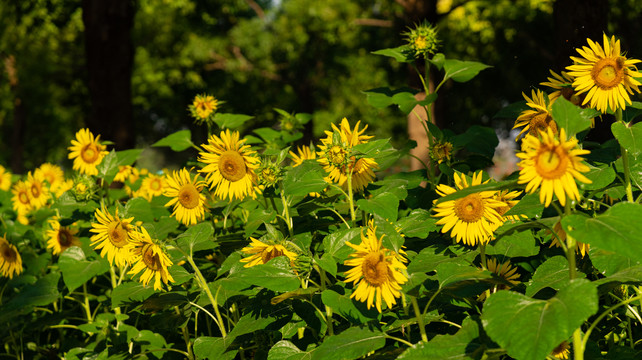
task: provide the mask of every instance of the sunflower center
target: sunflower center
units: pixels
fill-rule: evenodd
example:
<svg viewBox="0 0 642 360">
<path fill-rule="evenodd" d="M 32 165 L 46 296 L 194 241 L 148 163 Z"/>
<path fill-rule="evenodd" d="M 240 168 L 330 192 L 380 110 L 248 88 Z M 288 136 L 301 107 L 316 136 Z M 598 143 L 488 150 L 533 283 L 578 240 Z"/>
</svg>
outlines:
<svg viewBox="0 0 642 360">
<path fill-rule="evenodd" d="M 478 194 L 471 194 L 467 196 L 459 199 L 455 200 L 454 211 L 456 216 L 463 221 L 470 223 L 476 222 L 482 218 L 484 211 L 484 207 L 482 197 Z"/>
<path fill-rule="evenodd" d="M 145 264 L 147 268 L 153 271 L 158 271 L 162 269 L 162 267 L 159 255 L 152 250 L 152 244 L 148 244 L 143 247 L 143 254 L 142 259 Z"/>
<path fill-rule="evenodd" d="M 20 192 L 18 196 L 19 199 L 21 203 L 26 204 L 30 203 L 29 198 L 26 192 Z"/>
<path fill-rule="evenodd" d="M 61 228 L 58 233 L 58 242 L 62 248 L 66 248 L 70 246 L 72 243 L 72 236 L 68 230 L 63 228 Z"/>
<path fill-rule="evenodd" d="M 624 76 L 624 70 L 623 63 L 620 59 L 605 58 L 598 61 L 594 66 L 591 72 L 591 75 L 597 86 L 604 90 L 607 90 L 617 86 L 621 83 Z"/>
<path fill-rule="evenodd" d="M 415 40 L 415 47 L 418 49 L 424 49 L 426 46 L 426 37 L 424 36 L 418 36 Z"/>
<path fill-rule="evenodd" d="M 95 144 L 91 143 L 84 146 L 81 150 L 81 156 L 84 162 L 91 164 L 95 162 L 98 158 L 100 153 Z"/>
<path fill-rule="evenodd" d="M 344 163 L 346 159 L 347 153 L 345 149 L 344 150 L 341 146 L 335 145 L 330 148 L 330 149 L 327 153 L 328 159 L 332 165 L 337 166 L 342 166 Z"/>
<path fill-rule="evenodd" d="M 365 256 L 362 266 L 362 270 L 364 278 L 370 285 L 377 287 L 385 283 L 388 279 L 388 264 L 382 252 L 378 252 L 374 253 L 371 253 Z"/>
<path fill-rule="evenodd" d="M 150 188 L 154 191 L 158 191 L 162 189 L 161 180 L 159 179 L 154 179 L 150 184 Z"/>
<path fill-rule="evenodd" d="M 188 183 L 188 184 L 183 185 L 179 191 L 178 198 L 179 201 L 184 208 L 191 209 L 196 208 L 199 204 L 199 193 L 194 185 Z"/>
<path fill-rule="evenodd" d="M 540 131 L 546 131 L 549 126 L 555 135 L 558 133 L 556 124 L 548 113 L 539 113 L 531 119 L 530 123 L 529 134 L 534 136 L 538 136 Z"/>
<path fill-rule="evenodd" d="M 263 251 L 261 255 L 262 260 L 263 264 L 265 264 L 270 260 L 276 257 L 283 256 L 284 254 L 282 250 L 275 247 L 272 247 L 272 249 L 268 251 Z"/>
<path fill-rule="evenodd" d="M 13 250 L 7 243 L 0 245 L 1 247 L 2 252 L 2 257 L 6 263 L 12 263 L 16 262 L 17 256 L 16 251 Z"/>
<path fill-rule="evenodd" d="M 40 189 L 36 184 L 32 184 L 31 187 L 31 193 L 34 198 L 38 198 L 40 195 Z"/>
<path fill-rule="evenodd" d="M 234 182 L 241 180 L 245 176 L 247 172 L 247 168 L 245 162 L 243 158 L 239 152 L 232 150 L 228 150 L 221 154 L 219 161 L 219 170 L 222 176 L 229 181 Z"/>
<path fill-rule="evenodd" d="M 108 232 L 108 236 L 110 241 L 112 245 L 118 248 L 123 248 L 127 243 L 129 238 L 127 229 L 127 225 L 119 221 L 114 221 L 109 224 Z"/>
<path fill-rule="evenodd" d="M 569 160 L 568 154 L 564 151 L 562 147 L 553 147 L 555 148 L 544 149 L 538 152 L 535 162 L 535 169 L 540 176 L 546 179 L 560 179 L 566 172 Z"/>
</svg>

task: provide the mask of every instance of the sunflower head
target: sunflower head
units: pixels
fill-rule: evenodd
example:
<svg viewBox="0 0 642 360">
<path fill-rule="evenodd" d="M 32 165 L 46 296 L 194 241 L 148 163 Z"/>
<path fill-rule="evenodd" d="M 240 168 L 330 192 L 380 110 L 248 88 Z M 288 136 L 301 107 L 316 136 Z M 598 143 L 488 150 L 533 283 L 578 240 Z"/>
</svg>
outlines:
<svg viewBox="0 0 642 360">
<path fill-rule="evenodd" d="M 11 172 L 7 170 L 1 165 L 0 166 L 0 190 L 4 191 L 8 191 L 11 187 Z"/>
<path fill-rule="evenodd" d="M 525 134 L 537 135 L 539 131 L 546 131 L 549 127 L 556 135 L 558 131 L 557 125 L 553 119 L 551 106 L 552 102 L 547 94 L 538 89 L 539 90 L 532 90 L 532 96 L 530 99 L 526 94 L 522 93 L 523 96 L 527 102 L 527 106 L 531 108 L 522 112 L 518 117 L 515 122 L 513 129 L 523 127 L 522 129 L 516 138 L 516 141 Z"/>
<path fill-rule="evenodd" d="M 404 33 L 408 45 L 411 49 L 415 58 L 419 58 L 422 57 L 426 59 L 430 58 L 434 54 L 436 53 L 439 43 L 437 36 L 437 29 L 427 22 L 425 21 L 420 24 L 416 24 L 414 28 L 409 28 L 407 32 Z"/>
<path fill-rule="evenodd" d="M 140 231 L 134 231 L 132 234 L 134 244 L 131 250 L 131 254 L 133 258 L 132 262 L 133 264 L 132 269 L 127 273 L 133 276 L 142 272 L 139 281 L 146 286 L 153 280 L 153 284 L 154 290 L 162 290 L 161 280 L 165 285 L 175 281 L 167 269 L 174 264 L 169 258 L 162 246 L 158 244 L 157 240 L 151 238 L 149 234 L 145 228 L 141 226 Z"/>
<path fill-rule="evenodd" d="M 96 222 L 91 224 L 90 232 L 95 233 L 90 238 L 91 244 L 96 250 L 100 249 L 101 258 L 107 256 L 110 263 L 119 266 L 131 263 L 133 259 L 130 250 L 133 245 L 133 241 L 132 237 L 137 228 L 132 223 L 135 218 L 121 218 L 118 213 L 118 208 L 113 215 L 103 205 L 100 209 L 96 209 L 95 214 Z"/>
<path fill-rule="evenodd" d="M 170 199 L 164 206 L 173 206 L 173 211 L 172 216 L 176 217 L 178 221 L 186 225 L 193 225 L 204 218 L 206 197 L 201 193 L 205 185 L 204 181 L 200 180 L 198 175 L 192 177 L 189 170 L 184 168 L 167 176 L 167 185 L 163 194 Z"/>
<path fill-rule="evenodd" d="M 12 188 L 12 195 L 13 193 L 12 201 L 13 209 L 15 210 L 19 217 L 25 215 L 33 209 L 31 197 L 31 193 L 30 189 L 28 185 L 25 181 L 20 180 L 16 182 Z"/>
<path fill-rule="evenodd" d="M 98 175 L 97 165 L 101 163 L 103 158 L 107 155 L 106 146 L 101 144 L 99 141 L 100 135 L 95 137 L 88 129 L 81 129 L 76 134 L 76 139 L 71 141 L 72 146 L 68 147 L 70 151 L 68 158 L 73 160 L 73 169 L 79 171 L 80 174 L 93 175 Z"/>
<path fill-rule="evenodd" d="M 23 271 L 22 260 L 20 254 L 15 246 L 7 241 L 6 236 L 2 236 L 0 239 L 0 275 L 11 278 L 15 275 L 19 275 Z"/>
<path fill-rule="evenodd" d="M 590 103 L 590 107 L 594 108 L 605 114 L 609 108 L 612 112 L 620 109 L 624 110 L 627 104 L 631 104 L 630 95 L 640 92 L 639 87 L 641 83 L 634 78 L 642 78 L 642 73 L 638 72 L 636 65 L 640 60 L 626 58 L 620 49 L 620 40 L 616 40 L 614 35 L 610 39 L 603 33 L 603 45 L 602 45 L 587 38 L 588 45 L 576 50 L 581 57 L 571 57 L 574 64 L 567 67 L 568 74 L 574 78 L 573 87 L 578 94 L 587 93 L 581 105 Z"/>
<path fill-rule="evenodd" d="M 298 254 L 288 249 L 288 244 L 283 241 L 269 241 L 263 242 L 254 238 L 250 237 L 251 242 L 248 246 L 241 249 L 242 253 L 248 256 L 240 260 L 241 262 L 246 263 L 243 267 L 250 267 L 258 265 L 265 264 L 273 258 L 281 256 L 285 256 L 289 259 L 292 266 L 294 267 L 298 256 Z"/>
<path fill-rule="evenodd" d="M 448 163 L 450 161 L 453 149 L 453 144 L 447 141 L 437 142 L 430 148 L 430 156 L 433 161 L 437 161 L 440 165 L 445 159 Z"/>
<path fill-rule="evenodd" d="M 52 249 L 53 255 L 58 255 L 73 246 L 81 247 L 81 243 L 76 235 L 79 230 L 70 226 L 61 226 L 58 218 L 54 217 L 48 221 L 50 228 L 46 233 L 48 238 L 47 247 Z"/>
<path fill-rule="evenodd" d="M 222 102 L 219 102 L 217 99 L 210 95 L 200 94 L 196 95 L 192 103 L 188 108 L 192 116 L 195 120 L 195 124 L 211 123 L 214 114 Z"/>
<path fill-rule="evenodd" d="M 268 159 L 264 159 L 259 167 L 256 172 L 258 177 L 259 184 L 266 188 L 271 187 L 275 187 L 282 178 L 282 168 Z"/>
</svg>

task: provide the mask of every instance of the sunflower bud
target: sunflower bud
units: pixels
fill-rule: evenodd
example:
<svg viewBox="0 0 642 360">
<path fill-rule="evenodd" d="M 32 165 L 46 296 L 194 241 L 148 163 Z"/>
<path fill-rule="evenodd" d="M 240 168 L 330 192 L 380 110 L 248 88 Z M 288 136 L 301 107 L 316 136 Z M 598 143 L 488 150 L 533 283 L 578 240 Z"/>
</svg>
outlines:
<svg viewBox="0 0 642 360">
<path fill-rule="evenodd" d="M 453 148 L 453 145 L 449 142 L 438 142 L 433 145 L 430 149 L 430 157 L 436 162 L 441 163 L 445 160 L 450 161 Z"/>
<path fill-rule="evenodd" d="M 431 26 L 428 22 L 425 21 L 404 34 L 415 58 L 423 57 L 427 59 L 436 53 L 439 42 L 437 38 L 437 31 L 435 27 Z"/>
</svg>

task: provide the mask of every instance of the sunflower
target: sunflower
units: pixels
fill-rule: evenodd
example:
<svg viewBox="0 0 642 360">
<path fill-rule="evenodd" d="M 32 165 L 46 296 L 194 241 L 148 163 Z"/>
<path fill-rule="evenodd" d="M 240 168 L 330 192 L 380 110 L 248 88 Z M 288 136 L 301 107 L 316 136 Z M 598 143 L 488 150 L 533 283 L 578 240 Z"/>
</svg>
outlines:
<svg viewBox="0 0 642 360">
<path fill-rule="evenodd" d="M 7 241 L 5 235 L 0 238 L 0 275 L 11 278 L 15 275 L 19 275 L 23 271 L 22 260 L 20 255 L 15 246 L 11 244 Z"/>
<path fill-rule="evenodd" d="M 90 238 L 91 245 L 98 249 L 102 249 L 100 254 L 103 258 L 106 254 L 110 263 L 120 266 L 130 263 L 132 259 L 130 252 L 132 238 L 132 234 L 135 233 L 135 227 L 131 224 L 134 218 L 123 219 L 119 217 L 117 208 L 113 216 L 103 205 L 101 209 L 96 209 L 95 214 L 98 223 L 93 223 L 90 232 L 96 233 Z"/>
<path fill-rule="evenodd" d="M 445 141 L 443 142 L 438 142 L 433 145 L 430 149 L 429 153 L 432 160 L 437 161 L 439 165 L 445 160 L 450 161 L 452 153 L 453 147 L 452 143 Z"/>
<path fill-rule="evenodd" d="M 65 181 L 64 172 L 60 166 L 49 163 L 43 163 L 33 172 L 37 175 L 41 175 L 50 185 L 52 192 L 54 187 L 64 182 Z"/>
<path fill-rule="evenodd" d="M 550 127 L 556 135 L 558 133 L 557 125 L 552 117 L 551 102 L 545 100 L 545 96 L 550 97 L 540 90 L 532 90 L 532 98 L 529 98 L 526 94 L 522 93 L 527 102 L 527 105 L 532 109 L 523 111 L 518 117 L 515 122 L 513 129 L 523 127 L 523 128 L 517 136 L 516 141 L 525 133 L 533 135 L 537 135 L 539 130 L 544 130 Z"/>
<path fill-rule="evenodd" d="M 562 227 L 561 222 L 558 221 L 553 227 L 553 231 L 556 233 L 552 237 L 551 243 L 549 247 L 554 247 L 552 246 L 561 247 L 560 241 L 566 243 L 567 236 L 565 232 Z M 591 244 L 581 242 L 576 240 L 576 245 L 575 252 L 577 253 L 579 252 L 583 258 L 587 254 Z"/>
<path fill-rule="evenodd" d="M 134 231 L 132 234 L 134 245 L 131 251 L 134 265 L 128 274 L 134 276 L 142 271 L 144 272 L 140 277 L 139 281 L 147 286 L 152 279 L 154 279 L 154 290 L 159 290 L 162 288 L 161 281 L 166 285 L 170 282 L 174 282 L 173 278 L 167 269 L 173 264 L 161 246 L 157 245 L 144 227 L 140 227 L 141 231 Z"/>
<path fill-rule="evenodd" d="M 73 160 L 73 169 L 78 170 L 81 174 L 92 175 L 98 175 L 97 165 L 101 163 L 102 159 L 109 153 L 105 150 L 106 146 L 100 144 L 99 141 L 100 135 L 95 137 L 88 129 L 81 129 L 76 134 L 76 139 L 71 141 L 72 146 L 68 147 L 70 151 L 68 158 Z"/>
<path fill-rule="evenodd" d="M 462 241 L 466 244 L 473 246 L 478 243 L 485 244 L 493 238 L 493 232 L 503 223 L 503 219 L 497 210 L 506 207 L 505 203 L 495 199 L 496 191 L 483 191 L 453 200 L 438 202 L 435 199 L 433 208 L 435 212 L 434 217 L 441 217 L 435 224 L 444 225 L 441 232 L 445 233 L 452 229 L 451 236 L 458 242 Z M 471 186 L 482 184 L 482 171 L 472 175 L 470 186 L 467 177 L 463 174 L 454 173 L 456 189 L 444 184 L 438 185 L 436 191 L 442 197 Z"/>
<path fill-rule="evenodd" d="M 12 200 L 13 208 L 19 216 L 23 216 L 33 209 L 31 198 L 31 192 L 26 182 L 20 180 L 13 186 L 12 191 L 13 195 Z"/>
<path fill-rule="evenodd" d="M 219 103 L 217 99 L 210 95 L 196 95 L 191 106 L 189 107 L 192 114 L 192 116 L 196 118 L 198 122 L 202 122 L 210 117 L 210 115 L 216 111 Z"/>
<path fill-rule="evenodd" d="M 118 166 L 119 170 L 115 176 L 113 180 L 114 181 L 118 182 L 122 182 L 124 183 L 132 174 L 134 168 L 130 165 L 120 165 Z"/>
<path fill-rule="evenodd" d="M 566 67 L 569 75 L 574 77 L 573 86 L 579 95 L 588 91 L 581 105 L 591 102 L 589 106 L 605 113 L 609 108 L 613 111 L 620 109 L 624 110 L 627 103 L 632 104 L 629 94 L 640 93 L 638 86 L 642 84 L 634 78 L 642 76 L 635 65 L 641 61 L 636 59 L 628 59 L 620 52 L 620 40 L 616 41 L 614 35 L 610 39 L 603 33 L 603 47 L 598 43 L 588 39 L 587 40 L 590 47 L 584 46 L 576 51 L 583 57 L 571 57 L 575 64 Z"/>
<path fill-rule="evenodd" d="M 506 282 L 504 283 L 495 285 L 490 289 L 481 294 L 478 298 L 479 301 L 484 301 L 489 295 L 501 290 L 509 289 L 514 286 L 520 283 L 519 278 L 519 273 L 517 273 L 517 268 L 513 267 L 510 263 L 510 261 L 499 263 L 496 259 L 492 258 L 488 258 L 486 261 L 486 269 L 491 272 L 495 274 L 500 278 Z"/>
<path fill-rule="evenodd" d="M 568 342 L 564 341 L 556 347 L 552 352 L 551 355 L 557 359 L 565 360 L 569 359 L 570 351 L 570 346 Z"/>
<path fill-rule="evenodd" d="M 11 173 L 4 168 L 4 167 L 0 165 L 0 190 L 4 191 L 8 191 L 11 187 Z"/>
<path fill-rule="evenodd" d="M 518 183 L 522 184 L 526 183 L 526 192 L 533 193 L 541 186 L 540 193 L 540 202 L 549 207 L 554 193 L 559 200 L 561 205 L 565 205 L 567 196 L 572 200 L 579 200 L 579 194 L 575 180 L 576 179 L 585 183 L 591 183 L 591 181 L 580 173 L 589 171 L 589 167 L 583 164 L 581 155 L 589 154 L 590 151 L 577 148 L 578 140 L 574 138 L 567 140 L 565 130 L 561 129 L 559 138 L 557 138 L 550 128 L 545 132 L 540 132 L 541 139 L 531 135 L 527 135 L 522 143 L 522 152 L 516 155 L 522 160 L 517 164 L 520 168 Z"/>
<path fill-rule="evenodd" d="M 179 171 L 175 171 L 166 178 L 167 185 L 163 194 L 172 199 L 164 205 L 169 206 L 174 205 L 172 216 L 176 217 L 178 221 L 186 225 L 193 225 L 204 218 L 204 209 L 205 197 L 201 192 L 206 183 L 198 179 L 198 174 L 192 179 L 188 170 L 184 168 Z"/>
<path fill-rule="evenodd" d="M 265 264 L 272 259 L 279 256 L 285 256 L 289 259 L 292 266 L 294 266 L 294 262 L 297 258 L 297 254 L 288 250 L 285 246 L 278 244 L 267 244 L 254 238 L 250 237 L 251 242 L 248 246 L 241 249 L 243 253 L 250 256 L 244 258 L 239 261 L 246 263 L 243 267 L 251 267 L 257 265 Z"/>
<path fill-rule="evenodd" d="M 53 249 L 53 255 L 59 255 L 67 249 L 73 246 L 78 246 L 79 248 L 82 244 L 76 236 L 78 229 L 62 226 L 56 217 L 48 221 L 52 229 L 46 231 L 46 236 L 48 237 L 47 244 L 47 248 Z"/>
<path fill-rule="evenodd" d="M 396 303 L 396 298 L 401 296 L 401 285 L 407 282 L 409 278 L 404 274 L 406 267 L 404 263 L 408 262 L 403 255 L 382 246 L 383 234 L 379 239 L 376 234 L 376 228 L 370 220 L 365 235 L 361 231 L 361 242 L 358 246 L 348 242 L 344 243 L 355 250 L 343 264 L 352 268 L 345 272 L 347 282 L 352 282 L 356 288 L 350 296 L 358 301 L 366 302 L 369 310 L 374 304 L 381 314 L 382 297 L 389 309 Z"/>
<path fill-rule="evenodd" d="M 516 191 L 502 190 L 495 193 L 494 199 L 505 204 L 505 206 L 500 207 L 496 209 L 499 215 L 502 216 L 504 221 L 511 220 L 517 221 L 521 218 L 527 218 L 527 215 L 514 215 L 504 216 L 507 212 L 519 202 L 519 200 L 514 200 L 523 193 L 520 191 Z"/>
<path fill-rule="evenodd" d="M 143 179 L 140 187 L 137 193 L 139 197 L 140 196 L 150 201 L 155 197 L 161 196 L 167 187 L 166 177 L 150 173 Z"/>
<path fill-rule="evenodd" d="M 30 199 L 32 207 L 35 210 L 39 209 L 45 206 L 50 197 L 49 189 L 45 186 L 45 179 L 42 174 L 39 173 L 33 174 L 29 171 L 27 180 L 26 185 L 29 190 L 30 194 Z"/>
<path fill-rule="evenodd" d="M 547 77 L 547 82 L 540 83 L 540 85 L 547 86 L 555 90 L 549 94 L 549 98 L 552 103 L 561 96 L 575 105 L 580 106 L 585 96 L 576 93 L 575 89 L 572 87 L 573 79 L 567 72 L 562 71 L 560 75 L 551 70 L 549 70 L 552 77 Z"/>
<path fill-rule="evenodd" d="M 250 146 L 245 144 L 245 139 L 239 140 L 239 132 L 232 132 L 228 129 L 220 133 L 220 137 L 211 134 L 207 144 L 201 145 L 207 152 L 200 152 L 199 161 L 207 164 L 200 171 L 206 174 L 206 181 L 210 184 L 210 188 L 216 188 L 215 194 L 218 198 L 233 200 L 234 198 L 241 199 L 249 196 L 254 198 L 259 190 L 255 170 L 259 167 L 260 161 L 255 151 L 251 150 Z"/>
<path fill-rule="evenodd" d="M 302 147 L 298 146 L 297 148 L 297 152 L 289 151 L 289 153 L 292 158 L 292 167 L 296 167 L 302 164 L 304 160 L 316 159 L 316 153 L 307 146 Z"/>
<path fill-rule="evenodd" d="M 321 140 L 321 144 L 319 148 L 317 161 L 321 164 L 328 175 L 329 180 L 347 189 L 347 184 L 348 174 L 352 172 L 352 187 L 354 191 L 362 191 L 375 177 L 374 171 L 378 166 L 377 162 L 371 158 L 362 158 L 358 159 L 354 156 L 350 156 L 351 148 L 360 144 L 366 143 L 373 137 L 368 135 L 363 135 L 368 126 L 359 129 L 360 121 L 351 129 L 347 119 L 343 118 L 339 127 L 333 124 L 332 125 L 333 132 L 325 131 L 327 137 Z M 340 135 L 335 138 L 335 134 Z"/>
</svg>

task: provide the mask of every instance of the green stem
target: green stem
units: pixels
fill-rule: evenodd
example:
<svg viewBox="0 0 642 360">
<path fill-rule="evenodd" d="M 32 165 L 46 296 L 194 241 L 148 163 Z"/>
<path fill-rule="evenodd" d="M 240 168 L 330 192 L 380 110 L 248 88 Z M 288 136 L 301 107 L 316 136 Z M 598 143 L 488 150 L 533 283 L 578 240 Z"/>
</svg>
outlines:
<svg viewBox="0 0 642 360">
<path fill-rule="evenodd" d="M 630 166 L 628 156 L 628 152 L 626 148 L 620 145 L 621 154 L 623 165 L 624 180 L 624 184 L 628 202 L 634 202 L 632 190 L 632 186 L 630 176 Z M 626 126 L 622 119 L 622 109 L 617 109 L 615 116 L 615 121 L 620 123 Z"/>
<path fill-rule="evenodd" d="M 217 319 L 218 319 L 217 324 L 221 333 L 221 334 L 224 339 L 227 335 L 222 317 L 218 308 L 217 300 L 216 300 L 208 286 L 207 283 L 199 269 L 194 262 L 191 255 L 185 254 L 188 261 L 194 270 L 196 276 L 197 282 L 201 288 L 205 291 L 214 309 Z"/>
<path fill-rule="evenodd" d="M 617 304 L 612 306 L 606 310 L 596 318 L 590 326 L 585 333 L 583 338 L 581 340 L 582 348 L 585 348 L 591 333 L 601 320 L 613 311 L 618 308 L 627 304 L 638 300 L 642 300 L 642 294 L 637 296 L 633 297 L 623 301 Z"/>
<path fill-rule="evenodd" d="M 113 264 L 109 267 L 110 273 L 110 277 L 112 288 L 113 289 L 117 288 L 118 283 L 116 277 L 116 276 Z M 120 313 L 121 315 L 121 310 L 119 306 L 114 309 L 115 314 L 119 315 Z M 117 329 L 118 329 L 121 323 L 121 319 L 117 319 Z"/>
<path fill-rule="evenodd" d="M 187 356 L 189 360 L 194 359 L 194 356 L 192 348 L 192 343 L 189 335 L 189 331 L 187 329 L 187 322 L 185 325 L 181 327 L 181 332 L 186 345 L 187 351 Z M 180 312 L 177 306 L 174 306 L 175 313 L 180 316 Z"/>
<path fill-rule="evenodd" d="M 84 298 L 83 307 L 85 311 L 87 318 L 88 323 L 92 323 L 93 322 L 93 318 L 91 312 L 90 304 L 89 303 L 89 299 L 88 295 L 86 282 L 84 283 L 83 284 L 83 294 Z"/>
<path fill-rule="evenodd" d="M 479 248 L 481 263 L 483 269 L 487 269 L 486 263 L 485 244 L 481 242 L 479 244 Z"/>
<path fill-rule="evenodd" d="M 423 320 L 423 315 L 420 310 L 415 296 L 410 296 L 411 301 L 415 314 L 419 328 L 420 334 L 421 334 L 421 338 L 423 342 L 427 342 L 428 341 L 424 323 Z"/>
<path fill-rule="evenodd" d="M 384 337 L 386 338 L 400 342 L 412 348 L 413 344 L 403 339 L 392 336 L 384 333 Z"/>
<path fill-rule="evenodd" d="M 356 216 L 354 208 L 353 192 L 352 181 L 353 169 L 351 168 L 348 172 L 347 176 L 348 192 L 348 201 L 349 205 L 352 224 L 356 221 Z"/>
<path fill-rule="evenodd" d="M 280 195 L 283 207 L 283 213 L 285 218 L 288 231 L 290 237 L 294 237 L 293 230 L 293 223 L 289 213 L 289 204 L 285 197 L 284 192 L 283 194 L 283 190 L 281 187 Z"/>
</svg>

